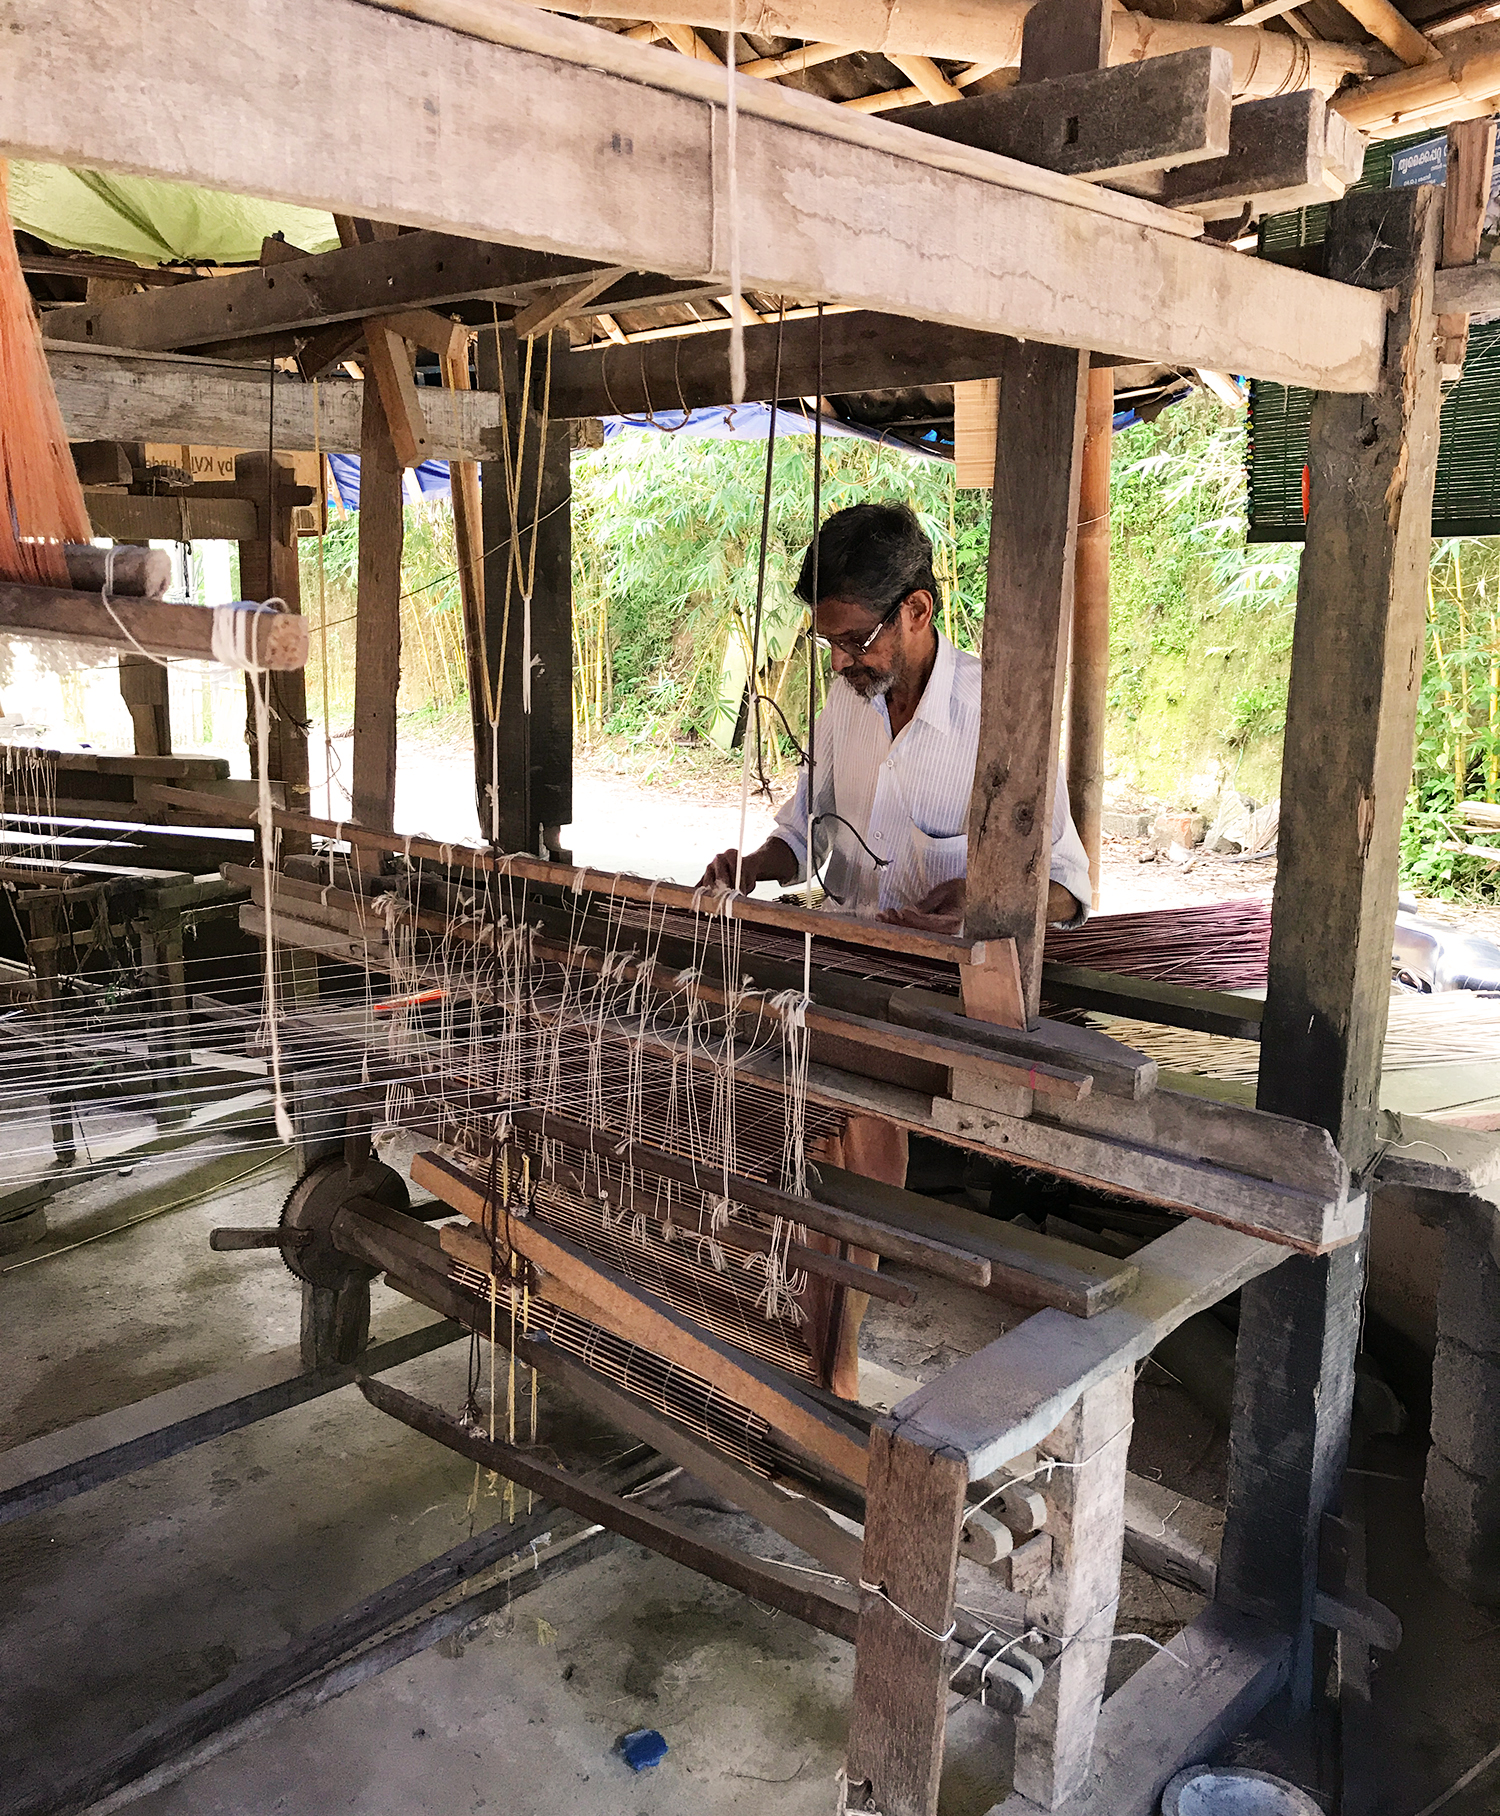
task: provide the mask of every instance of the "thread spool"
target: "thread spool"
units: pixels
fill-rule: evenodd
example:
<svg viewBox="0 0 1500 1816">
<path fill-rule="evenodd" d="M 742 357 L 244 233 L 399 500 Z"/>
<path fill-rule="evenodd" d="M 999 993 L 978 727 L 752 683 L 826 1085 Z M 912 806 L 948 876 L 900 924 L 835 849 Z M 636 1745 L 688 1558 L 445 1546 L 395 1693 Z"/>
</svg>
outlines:
<svg viewBox="0 0 1500 1816">
<path fill-rule="evenodd" d="M 74 589 L 100 591 L 109 578 L 111 594 L 123 597 L 161 598 L 173 580 L 171 556 L 164 550 L 127 545 L 105 548 L 86 543 L 68 543 L 63 546 L 69 583 Z"/>
</svg>

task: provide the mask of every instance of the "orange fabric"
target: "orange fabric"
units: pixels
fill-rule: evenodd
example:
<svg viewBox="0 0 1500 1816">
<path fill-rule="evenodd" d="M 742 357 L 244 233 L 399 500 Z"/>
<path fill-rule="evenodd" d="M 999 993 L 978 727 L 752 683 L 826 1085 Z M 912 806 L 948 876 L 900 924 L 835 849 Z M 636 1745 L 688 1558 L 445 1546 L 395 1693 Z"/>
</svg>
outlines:
<svg viewBox="0 0 1500 1816">
<path fill-rule="evenodd" d="M 62 543 L 90 541 L 92 533 L 41 342 L 40 330 L 20 267 L 8 214 L 8 165 L 0 159 L 0 215 L 7 225 L 0 235 L 0 461 L 0 580 L 57 587 L 69 586 Z"/>
</svg>

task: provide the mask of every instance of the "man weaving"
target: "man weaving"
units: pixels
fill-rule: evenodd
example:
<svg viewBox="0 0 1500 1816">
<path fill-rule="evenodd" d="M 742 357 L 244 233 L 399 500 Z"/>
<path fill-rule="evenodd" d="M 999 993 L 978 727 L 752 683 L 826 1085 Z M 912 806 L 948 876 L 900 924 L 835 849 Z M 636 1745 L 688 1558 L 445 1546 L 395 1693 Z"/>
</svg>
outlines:
<svg viewBox="0 0 1500 1816">
<path fill-rule="evenodd" d="M 979 733 L 981 663 L 939 634 L 933 621 L 940 598 L 930 543 L 910 508 L 892 504 L 860 504 L 831 515 L 804 559 L 795 593 L 814 609 L 814 630 L 830 654 L 835 678 L 813 731 L 814 785 L 811 814 L 814 871 L 823 868 L 828 907 L 933 931 L 957 933 L 963 920 L 967 858 L 967 828 Z M 808 770 L 802 768 L 795 797 L 776 814 L 777 832 L 739 863 L 738 887 L 747 892 L 764 880 L 787 885 L 803 880 L 808 862 Z M 1087 858 L 1070 816 L 1065 782 L 1059 770 L 1053 808 L 1048 920 L 1073 925 L 1086 918 L 1091 892 Z M 738 853 L 729 849 L 713 859 L 701 880 L 704 886 L 735 886 Z"/>
</svg>

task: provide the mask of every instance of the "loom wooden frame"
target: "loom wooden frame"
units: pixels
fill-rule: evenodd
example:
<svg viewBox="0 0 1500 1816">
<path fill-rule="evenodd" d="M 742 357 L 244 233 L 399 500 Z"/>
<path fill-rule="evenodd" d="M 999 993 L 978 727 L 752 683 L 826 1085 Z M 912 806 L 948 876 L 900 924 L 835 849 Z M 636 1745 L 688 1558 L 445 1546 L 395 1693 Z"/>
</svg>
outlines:
<svg viewBox="0 0 1500 1816">
<path fill-rule="evenodd" d="M 691 281 L 722 274 L 726 251 L 712 199 L 722 124 L 722 75 L 497 0 L 485 10 L 484 41 L 343 0 L 292 8 L 220 9 L 209 78 L 196 40 L 165 64 L 156 52 L 175 18 L 163 0 L 144 0 L 134 32 L 91 30 L 102 8 L 18 0 L 16 45 L 0 69 L 4 147 L 18 155 L 188 179 L 523 245 L 600 265 L 648 265 Z M 1387 299 L 1364 277 L 1358 287 L 1226 258 L 1148 205 L 916 135 L 750 82 L 741 101 L 747 273 L 757 287 L 943 320 L 957 327 L 1311 384 L 1328 399 L 1387 385 Z M 861 1597 L 850 1775 L 888 1816 L 932 1816 L 942 1741 L 928 1705 L 943 1670 L 943 1649 L 893 1612 L 894 1602 L 936 1628 L 949 1608 L 962 1498 L 971 1476 L 1040 1440 L 1072 1464 L 1063 1500 L 1073 1538 L 1056 1557 L 1039 1603 L 1063 1640 L 1098 1637 L 1079 1609 L 1117 1566 L 1122 1468 L 1091 1447 L 1099 1421 L 1128 1402 L 1127 1374 L 1171 1322 L 1276 1268 L 1281 1252 L 1256 1239 L 1194 1220 L 1159 1241 L 1134 1294 L 1092 1319 L 1045 1310 L 902 1405 L 874 1434 L 866 1554 L 887 1595 Z M 1151 1761 L 1115 1761 L 1114 1815 L 1145 1808 L 1161 1777 L 1284 1682 L 1305 1635 L 1293 1622 L 1221 1611 L 1214 1633 L 1232 1668 L 1176 1721 Z M 1103 1673 L 1073 1669 L 1089 1648 L 1073 1645 L 1023 1732 L 1012 1811 L 1081 1807 Z M 368 66 L 441 71 L 450 124 L 441 148 L 463 179 L 449 184 L 419 97 L 389 82 L 356 100 L 382 122 L 379 138 L 358 135 L 281 74 L 312 32 Z M 1313 440 L 1313 495 L 1385 510 L 1388 475 L 1370 464 L 1344 473 L 1330 441 Z M 1416 373 L 1430 312 L 1432 253 L 1420 249 L 1391 275 L 1411 336 L 1397 354 Z M 231 111 L 237 130 L 183 143 L 155 132 L 155 118 L 184 116 L 171 84 Z M 1390 412 L 1415 516 L 1436 450 L 1410 432 L 1410 408 Z M 1365 896 L 1348 921 L 1365 950 L 1383 911 Z M 154 111 L 114 102 L 117 86 L 168 91 Z M 492 133 L 507 91 L 529 97 L 525 116 L 507 113 L 503 146 Z M 1307 556 L 1332 582 L 1333 544 L 1310 538 Z M 812 199 L 821 185 L 847 199 L 846 220 Z M 885 231 L 917 252 L 871 258 Z M 1379 817 L 1394 824 L 1402 791 L 1382 791 Z M 914 1719 L 929 1724 L 921 1745 L 895 1747 Z M 1289 976 L 1281 1018 L 1306 1008 Z M 1368 1045 L 1349 1058 L 1350 1076 L 1370 1070 Z M 1037 654 L 1035 686 L 1052 686 L 1051 663 Z M 1368 979 L 1340 983 L 1368 1009 Z M 877 230 L 860 215 L 861 195 L 880 213 Z M 1156 1674 L 1136 1698 L 1162 1697 Z M 1356 867 L 1341 851 L 1341 884 Z M 1349 775 L 1363 758 L 1341 751 Z"/>
</svg>

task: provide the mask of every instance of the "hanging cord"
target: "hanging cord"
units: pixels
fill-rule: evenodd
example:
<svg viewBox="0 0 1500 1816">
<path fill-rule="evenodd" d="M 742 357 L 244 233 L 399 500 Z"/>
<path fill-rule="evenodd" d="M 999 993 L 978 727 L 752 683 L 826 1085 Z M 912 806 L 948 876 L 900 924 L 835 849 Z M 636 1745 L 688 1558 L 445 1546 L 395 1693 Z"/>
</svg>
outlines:
<svg viewBox="0 0 1500 1816">
<path fill-rule="evenodd" d="M 815 634 L 821 531 L 823 361 L 824 304 L 817 303 L 816 389 L 814 419 L 814 453 L 812 487 L 811 603 L 808 607 L 809 633 L 808 637 L 805 855 L 805 902 L 810 910 L 814 905 L 813 893 L 816 871 L 813 842 L 816 789 L 815 751 L 816 731 L 816 686 L 819 668 L 819 658 Z M 810 1001 L 812 935 L 810 929 L 804 931 L 804 996 Z"/>
<path fill-rule="evenodd" d="M 333 819 L 332 795 L 334 759 L 331 725 L 325 554 L 328 479 L 321 447 L 320 398 L 318 380 L 312 380 L 315 454 L 320 494 L 317 504 L 320 525 L 317 540 L 317 553 L 321 684 L 325 755 L 325 811 L 328 818 Z"/>
<path fill-rule="evenodd" d="M 766 462 L 762 506 L 755 606 L 750 643 L 747 709 L 755 720 L 757 760 L 762 792 L 769 792 L 759 755 L 759 715 L 758 696 L 759 650 L 762 621 L 772 491 L 777 405 L 773 394 L 768 428 Z M 734 895 L 741 892 L 750 777 L 750 725 L 748 719 L 742 744 L 741 797 L 734 883 Z M 776 360 L 776 388 L 779 389 L 781 360 L 781 333 L 784 328 L 784 300 Z"/>
<path fill-rule="evenodd" d="M 744 400 L 746 380 L 743 334 L 742 280 L 737 157 L 738 117 L 736 76 L 738 23 L 738 0 L 730 0 L 726 53 L 726 77 L 727 99 L 726 121 L 728 260 L 732 318 L 730 328 L 730 376 L 732 401 L 737 404 Z"/>
<path fill-rule="evenodd" d="M 770 784 L 765 772 L 758 685 L 764 614 L 764 601 L 773 490 L 773 468 L 785 322 L 785 298 L 780 305 L 770 418 L 768 428 L 766 469 L 763 496 L 754 621 L 752 636 L 749 708 L 754 717 L 756 773 L 759 793 L 766 798 L 770 796 Z"/>
</svg>

